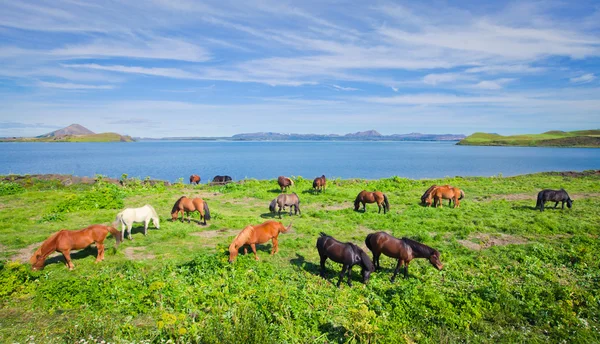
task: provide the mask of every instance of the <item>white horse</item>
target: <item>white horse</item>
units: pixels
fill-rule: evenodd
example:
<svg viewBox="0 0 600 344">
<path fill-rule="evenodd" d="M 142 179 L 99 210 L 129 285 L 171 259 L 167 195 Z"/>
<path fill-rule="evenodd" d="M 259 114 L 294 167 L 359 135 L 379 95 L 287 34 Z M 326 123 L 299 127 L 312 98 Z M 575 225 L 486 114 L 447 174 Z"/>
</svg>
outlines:
<svg viewBox="0 0 600 344">
<path fill-rule="evenodd" d="M 139 208 L 127 208 L 118 214 L 114 223 L 113 226 L 117 227 L 120 222 L 122 226 L 122 238 L 125 238 L 125 229 L 127 229 L 128 235 L 130 240 L 132 240 L 131 231 L 132 226 L 134 222 L 144 222 L 144 235 L 147 235 L 147 231 L 150 220 L 151 220 L 156 228 L 159 229 L 159 218 L 155 210 L 152 206 L 148 204 L 144 206 Z"/>
</svg>

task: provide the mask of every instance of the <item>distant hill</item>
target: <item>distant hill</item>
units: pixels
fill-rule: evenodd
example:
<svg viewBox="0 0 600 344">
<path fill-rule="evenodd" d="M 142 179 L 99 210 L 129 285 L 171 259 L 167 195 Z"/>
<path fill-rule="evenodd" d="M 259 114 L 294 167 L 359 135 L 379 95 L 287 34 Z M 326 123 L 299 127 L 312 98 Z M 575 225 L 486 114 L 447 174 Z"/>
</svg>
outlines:
<svg viewBox="0 0 600 344">
<path fill-rule="evenodd" d="M 503 136 L 498 134 L 494 134 L 478 132 L 469 136 L 457 143 L 457 145 L 497 146 L 542 146 L 565 147 L 600 147 L 600 129 L 595 130 L 584 130 L 567 132 L 561 131 L 550 131 L 540 134 L 528 134 L 507 136 Z"/>
<path fill-rule="evenodd" d="M 134 141 L 129 135 L 122 135 L 115 133 L 99 133 L 97 134 L 86 128 L 78 124 L 72 124 L 67 127 L 42 135 L 35 137 L 28 138 L 26 137 L 0 138 L 0 141 L 21 142 L 130 142 Z"/>
<path fill-rule="evenodd" d="M 266 132 L 248 133 L 237 134 L 230 137 L 209 138 L 207 137 L 185 138 L 180 139 L 191 139 L 208 140 L 213 139 L 239 141 L 268 141 L 272 140 L 291 141 L 299 140 L 316 141 L 358 141 L 356 140 L 376 141 L 457 141 L 465 138 L 465 135 L 459 134 L 423 134 L 417 133 L 403 134 L 383 135 L 374 130 L 358 132 L 343 135 L 333 134 L 297 134 L 293 133 L 289 134 L 285 133 Z M 179 138 L 168 138 L 171 139 L 177 139 Z"/>
<path fill-rule="evenodd" d="M 94 135 L 95 133 L 88 129 L 78 124 L 72 124 L 66 127 L 43 135 L 37 136 L 37 138 L 43 138 L 58 137 L 72 135 L 70 136 L 79 135 Z"/>
</svg>

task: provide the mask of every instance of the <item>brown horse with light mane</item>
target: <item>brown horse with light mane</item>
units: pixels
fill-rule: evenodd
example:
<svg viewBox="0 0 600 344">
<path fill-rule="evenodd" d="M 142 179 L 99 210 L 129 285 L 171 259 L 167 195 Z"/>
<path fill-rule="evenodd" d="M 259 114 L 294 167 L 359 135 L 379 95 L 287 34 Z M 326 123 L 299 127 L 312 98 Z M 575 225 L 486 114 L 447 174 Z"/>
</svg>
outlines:
<svg viewBox="0 0 600 344">
<path fill-rule="evenodd" d="M 292 226 L 291 222 L 287 228 L 280 222 L 270 220 L 258 225 L 250 226 L 245 227 L 236 237 L 229 247 L 229 254 L 230 252 L 229 262 L 232 263 L 237 257 L 239 249 L 245 245 L 250 245 L 256 260 L 259 260 L 256 251 L 256 244 L 261 244 L 266 242 L 271 239 L 272 239 L 273 246 L 271 252 L 271 256 L 278 251 L 278 237 L 279 233 L 286 233 Z M 247 247 L 244 248 L 244 253 L 247 254 Z"/>
<path fill-rule="evenodd" d="M 203 224 L 206 225 L 206 220 L 211 220 L 210 212 L 207 203 L 201 198 L 195 198 L 191 199 L 185 196 L 181 196 L 175 203 L 171 211 L 172 221 L 176 221 L 179 217 L 179 212 L 182 215 L 181 220 L 183 223 L 184 219 L 184 211 L 188 218 L 188 223 L 191 223 L 190 216 L 190 212 L 198 211 L 200 215 L 199 220 L 205 219 L 204 220 Z"/>
<path fill-rule="evenodd" d="M 281 192 L 284 192 L 285 189 L 291 187 L 289 186 L 293 186 L 294 184 L 293 180 L 284 176 L 279 176 L 278 179 L 278 185 L 280 186 L 281 190 Z"/>
<path fill-rule="evenodd" d="M 440 252 L 430 247 L 410 239 L 406 238 L 399 239 L 385 232 L 375 232 L 367 235 L 365 242 L 366 246 L 373 252 L 373 261 L 376 269 L 380 269 L 379 258 L 382 253 L 387 256 L 398 260 L 397 266 L 391 279 L 394 282 L 401 266 L 405 265 L 404 273 L 404 277 L 408 278 L 408 266 L 411 260 L 418 258 L 427 258 L 433 266 L 439 270 L 443 270 L 443 265 L 440 260 Z"/>
<path fill-rule="evenodd" d="M 366 210 L 366 203 L 377 203 L 379 210 L 380 214 L 382 207 L 385 214 L 390 208 L 387 196 L 381 192 L 377 191 L 373 192 L 369 192 L 363 189 L 357 196 L 354 203 L 355 211 L 358 211 L 361 202 L 363 206 L 363 212 L 367 211 Z"/>
<path fill-rule="evenodd" d="M 316 177 L 313 182 L 313 188 L 316 192 L 318 190 L 323 192 L 326 186 L 326 179 L 325 175 L 320 176 L 322 177 Z"/>
<path fill-rule="evenodd" d="M 447 185 L 439 186 L 433 189 L 429 195 L 429 197 L 425 200 L 425 204 L 431 206 L 433 198 L 433 206 L 435 207 L 437 206 L 442 207 L 442 199 L 448 199 L 454 202 L 454 208 L 460 207 L 460 201 L 465 197 L 464 193 L 461 189 Z"/>
<path fill-rule="evenodd" d="M 116 248 L 122 240 L 121 231 L 109 226 L 96 224 L 79 230 L 61 230 L 53 234 L 43 242 L 41 246 L 33 255 L 29 260 L 32 265 L 32 270 L 40 270 L 44 268 L 44 263 L 47 256 L 56 251 L 61 252 L 65 258 L 67 267 L 71 270 L 74 268 L 70 255 L 70 251 L 83 249 L 95 242 L 98 251 L 96 263 L 104 260 L 104 241 L 109 232 L 115 237 L 116 243 Z"/>
<path fill-rule="evenodd" d="M 191 175 L 189 179 L 190 183 L 190 184 L 194 184 L 198 185 L 200 183 L 201 179 L 199 175 Z"/>
</svg>

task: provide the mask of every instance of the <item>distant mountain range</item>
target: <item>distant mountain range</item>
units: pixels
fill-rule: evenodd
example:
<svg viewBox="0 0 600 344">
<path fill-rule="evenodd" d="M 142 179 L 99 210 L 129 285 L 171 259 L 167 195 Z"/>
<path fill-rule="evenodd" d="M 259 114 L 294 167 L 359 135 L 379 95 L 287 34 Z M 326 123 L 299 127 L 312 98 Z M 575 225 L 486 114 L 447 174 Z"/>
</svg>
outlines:
<svg viewBox="0 0 600 344">
<path fill-rule="evenodd" d="M 375 130 L 357 132 L 343 135 L 333 134 L 304 134 L 267 132 L 247 133 L 237 134 L 230 137 L 168 137 L 160 139 L 136 138 L 143 140 L 216 140 L 239 141 L 458 141 L 463 139 L 467 136 L 460 134 L 427 134 L 415 133 L 403 134 L 383 135 Z"/>
<path fill-rule="evenodd" d="M 115 133 L 101 133 L 97 134 L 86 128 L 78 124 L 73 124 L 64 128 L 42 135 L 34 137 L 14 137 L 0 138 L 0 141 L 9 142 L 130 142 L 134 140 L 131 137 L 126 135 L 122 135 Z"/>
</svg>

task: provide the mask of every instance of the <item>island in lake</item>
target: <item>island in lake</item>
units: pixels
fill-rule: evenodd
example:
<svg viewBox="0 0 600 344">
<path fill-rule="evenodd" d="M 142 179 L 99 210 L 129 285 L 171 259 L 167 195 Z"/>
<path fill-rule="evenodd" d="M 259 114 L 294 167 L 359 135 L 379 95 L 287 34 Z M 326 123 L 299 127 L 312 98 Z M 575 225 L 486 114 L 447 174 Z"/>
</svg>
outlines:
<svg viewBox="0 0 600 344">
<path fill-rule="evenodd" d="M 564 131 L 550 131 L 540 134 L 529 134 L 506 136 L 493 133 L 484 133 L 478 132 L 471 135 L 458 142 L 457 145 L 492 146 L 530 146 L 567 147 L 600 148 L 600 129 L 594 130 L 583 130 L 566 132 Z"/>
<path fill-rule="evenodd" d="M 88 129 L 78 124 L 73 124 L 64 128 L 42 135 L 34 137 L 8 137 L 0 138 L 0 142 L 133 142 L 134 140 L 129 136 L 110 132 L 104 133 L 95 133 Z"/>
</svg>

